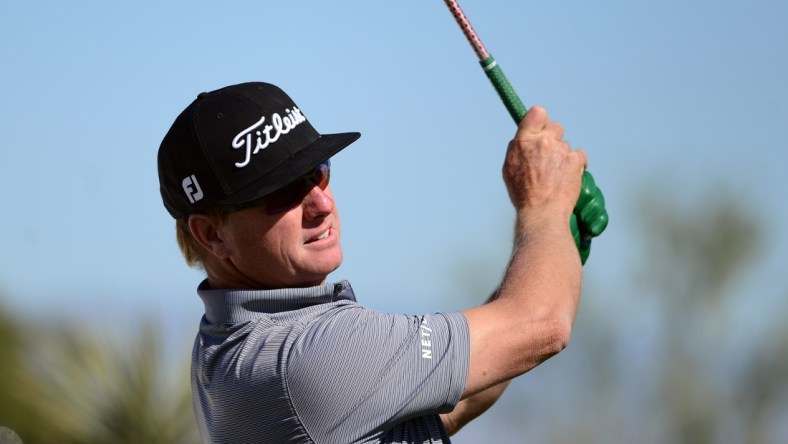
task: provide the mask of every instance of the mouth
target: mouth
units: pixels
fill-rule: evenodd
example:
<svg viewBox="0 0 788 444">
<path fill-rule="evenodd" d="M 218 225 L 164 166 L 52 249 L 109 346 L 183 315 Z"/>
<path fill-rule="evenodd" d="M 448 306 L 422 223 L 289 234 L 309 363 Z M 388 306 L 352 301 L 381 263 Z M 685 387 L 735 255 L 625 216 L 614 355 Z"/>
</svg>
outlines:
<svg viewBox="0 0 788 444">
<path fill-rule="evenodd" d="M 331 233 L 331 229 L 330 227 L 326 229 L 326 230 L 315 237 L 308 240 L 306 244 L 317 242 L 321 240 L 325 239 L 329 237 Z"/>
</svg>

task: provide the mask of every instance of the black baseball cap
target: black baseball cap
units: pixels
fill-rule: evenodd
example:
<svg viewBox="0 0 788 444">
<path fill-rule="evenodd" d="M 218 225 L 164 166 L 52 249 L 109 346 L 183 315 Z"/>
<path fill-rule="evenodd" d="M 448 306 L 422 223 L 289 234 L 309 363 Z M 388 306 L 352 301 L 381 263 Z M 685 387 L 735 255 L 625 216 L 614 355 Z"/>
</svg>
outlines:
<svg viewBox="0 0 788 444">
<path fill-rule="evenodd" d="M 359 138 L 359 132 L 319 134 L 289 96 L 277 86 L 260 82 L 250 82 L 225 87 L 214 91 L 201 93 L 176 119 L 162 141 L 158 153 L 158 170 L 162 199 L 167 211 L 176 219 L 184 219 L 218 205 L 236 206 L 252 202 L 276 191 L 310 172 L 320 164 Z"/>
</svg>

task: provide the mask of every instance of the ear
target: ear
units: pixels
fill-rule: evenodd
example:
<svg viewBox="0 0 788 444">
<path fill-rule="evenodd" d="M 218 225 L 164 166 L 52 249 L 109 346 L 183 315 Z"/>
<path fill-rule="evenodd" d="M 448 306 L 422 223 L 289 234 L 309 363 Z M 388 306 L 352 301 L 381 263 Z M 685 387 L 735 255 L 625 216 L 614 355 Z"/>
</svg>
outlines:
<svg viewBox="0 0 788 444">
<path fill-rule="evenodd" d="M 229 249 L 222 236 L 220 228 L 221 222 L 218 218 L 206 215 L 199 214 L 195 215 L 191 215 L 188 220 L 188 225 L 191 232 L 196 241 L 208 252 L 220 259 L 226 259 L 229 255 Z"/>
</svg>

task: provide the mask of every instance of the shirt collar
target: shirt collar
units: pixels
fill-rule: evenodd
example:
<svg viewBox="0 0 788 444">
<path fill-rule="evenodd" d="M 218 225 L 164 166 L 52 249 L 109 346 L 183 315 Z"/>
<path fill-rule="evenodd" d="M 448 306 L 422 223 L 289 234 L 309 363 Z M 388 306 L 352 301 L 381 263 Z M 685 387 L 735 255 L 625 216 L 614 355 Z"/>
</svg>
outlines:
<svg viewBox="0 0 788 444">
<path fill-rule="evenodd" d="M 356 302 L 355 296 L 349 282 L 345 280 L 339 282 L 304 288 L 286 288 L 270 290 L 230 289 L 211 289 L 206 278 L 200 285 L 197 291 L 205 306 L 205 315 L 208 321 L 215 323 L 235 323 L 257 319 L 266 314 L 296 310 L 319 304 L 345 300 Z"/>
</svg>

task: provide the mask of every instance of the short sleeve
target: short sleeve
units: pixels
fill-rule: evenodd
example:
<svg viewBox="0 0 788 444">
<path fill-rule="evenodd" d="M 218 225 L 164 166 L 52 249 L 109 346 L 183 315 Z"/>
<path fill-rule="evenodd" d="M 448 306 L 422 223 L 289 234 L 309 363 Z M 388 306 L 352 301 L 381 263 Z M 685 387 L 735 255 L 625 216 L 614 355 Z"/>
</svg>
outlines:
<svg viewBox="0 0 788 444">
<path fill-rule="evenodd" d="M 334 442 L 358 440 L 380 433 L 403 421 L 417 417 L 451 411 L 460 399 L 466 383 L 470 348 L 467 321 L 461 313 L 443 313 L 420 316 L 381 313 L 355 305 L 342 307 L 311 322 L 295 342 L 287 359 L 286 384 L 295 411 L 309 434 L 318 442 Z"/>
</svg>

